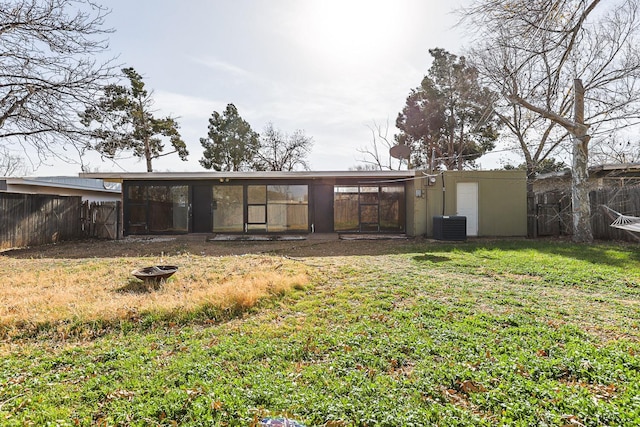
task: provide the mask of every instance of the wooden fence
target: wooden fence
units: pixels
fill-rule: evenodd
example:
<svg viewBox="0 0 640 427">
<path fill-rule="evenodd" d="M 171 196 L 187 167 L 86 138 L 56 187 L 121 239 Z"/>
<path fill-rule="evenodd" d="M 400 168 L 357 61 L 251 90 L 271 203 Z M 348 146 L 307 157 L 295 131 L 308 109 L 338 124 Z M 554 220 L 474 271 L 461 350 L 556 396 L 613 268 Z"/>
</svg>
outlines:
<svg viewBox="0 0 640 427">
<path fill-rule="evenodd" d="M 40 245 L 78 238 L 82 236 L 80 221 L 81 197 L 77 196 L 66 197 L 62 196 L 0 193 L 0 249 Z"/>
<path fill-rule="evenodd" d="M 608 240 L 640 241 L 640 235 L 632 232 L 610 227 L 610 224 L 617 216 L 603 207 L 606 206 L 622 214 L 640 217 L 640 185 L 598 189 L 590 192 L 592 233 L 595 239 Z M 557 191 L 536 194 L 536 212 L 538 237 L 572 235 L 571 194 Z"/>
<path fill-rule="evenodd" d="M 81 239 L 91 237 L 117 239 L 121 233 L 119 210 L 119 202 L 101 203 L 83 203 L 80 196 L 65 196 L 43 195 L 8 193 L 2 192 L 0 196 L 0 250 L 14 248 L 47 244 L 67 240 Z"/>
</svg>

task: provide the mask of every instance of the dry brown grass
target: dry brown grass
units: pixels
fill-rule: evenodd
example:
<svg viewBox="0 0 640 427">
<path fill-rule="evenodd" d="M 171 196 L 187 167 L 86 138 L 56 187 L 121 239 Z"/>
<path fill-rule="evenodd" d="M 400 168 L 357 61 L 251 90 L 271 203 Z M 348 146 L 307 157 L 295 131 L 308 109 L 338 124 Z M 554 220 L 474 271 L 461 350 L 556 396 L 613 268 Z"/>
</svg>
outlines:
<svg viewBox="0 0 640 427">
<path fill-rule="evenodd" d="M 311 272 L 308 267 L 287 258 L 261 255 L 229 256 L 223 257 L 197 256 L 184 254 L 166 257 L 20 259 L 8 257 L 0 258 L 0 327 L 6 331 L 18 325 L 34 325 L 67 321 L 82 322 L 99 320 L 112 321 L 120 319 L 130 319 L 145 312 L 167 313 L 193 310 L 206 305 L 225 310 L 247 309 L 268 296 L 283 294 L 295 288 L 305 287 L 309 282 Z M 179 266 L 178 273 L 157 287 L 145 285 L 131 275 L 132 270 L 140 267 L 159 264 Z"/>
</svg>

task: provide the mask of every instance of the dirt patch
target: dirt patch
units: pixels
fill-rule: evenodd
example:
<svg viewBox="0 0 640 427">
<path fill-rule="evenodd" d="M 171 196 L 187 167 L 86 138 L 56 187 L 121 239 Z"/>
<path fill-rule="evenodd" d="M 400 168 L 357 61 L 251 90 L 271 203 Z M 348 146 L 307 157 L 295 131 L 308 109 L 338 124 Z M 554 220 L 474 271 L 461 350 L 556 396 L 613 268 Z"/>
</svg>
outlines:
<svg viewBox="0 0 640 427">
<path fill-rule="evenodd" d="M 347 256 L 356 255 L 377 255 L 407 252 L 416 245 L 430 242 L 421 238 L 410 239 L 366 240 L 304 240 L 282 241 L 207 241 L 203 238 L 198 240 L 163 236 L 143 238 L 137 237 L 113 241 L 99 240 L 89 240 L 65 242 L 43 246 L 10 250 L 0 252 L 0 256 L 17 258 L 94 258 L 159 256 L 165 255 L 188 254 L 211 256 L 223 256 L 253 254 L 276 254 L 285 256 L 300 257 Z"/>
</svg>

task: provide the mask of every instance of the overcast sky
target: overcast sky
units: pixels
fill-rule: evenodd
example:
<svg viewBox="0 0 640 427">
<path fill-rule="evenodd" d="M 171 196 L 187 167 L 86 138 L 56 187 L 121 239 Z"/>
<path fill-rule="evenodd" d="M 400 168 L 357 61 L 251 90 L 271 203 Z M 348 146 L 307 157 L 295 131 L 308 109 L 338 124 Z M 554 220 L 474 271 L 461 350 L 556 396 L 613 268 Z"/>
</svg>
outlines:
<svg viewBox="0 0 640 427">
<path fill-rule="evenodd" d="M 261 132 L 268 122 L 289 134 L 300 128 L 315 141 L 309 161 L 313 170 L 345 170 L 355 165 L 362 156 L 356 150 L 372 143 L 370 124 L 389 122 L 389 138 L 396 132 L 395 121 L 411 88 L 417 87 L 430 66 L 429 48 L 440 47 L 460 55 L 463 46 L 453 9 L 469 0 L 173 0 L 104 0 L 103 4 L 113 9 L 106 23 L 116 31 L 110 35 L 110 53 L 124 66 L 132 67 L 142 74 L 147 87 L 153 90 L 157 114 L 178 117 L 182 134 L 190 152 L 189 160 L 183 163 L 175 154 L 154 161 L 154 171 L 204 171 L 198 161 L 203 156 L 199 138 L 206 136 L 208 120 L 213 111 L 222 112 L 228 103 L 233 103 L 255 131 Z M 145 171 L 145 162 L 136 160 L 120 162 L 120 166 L 93 157 L 85 159 L 93 171 Z M 69 165 L 41 166 L 37 174 L 69 174 Z"/>
</svg>

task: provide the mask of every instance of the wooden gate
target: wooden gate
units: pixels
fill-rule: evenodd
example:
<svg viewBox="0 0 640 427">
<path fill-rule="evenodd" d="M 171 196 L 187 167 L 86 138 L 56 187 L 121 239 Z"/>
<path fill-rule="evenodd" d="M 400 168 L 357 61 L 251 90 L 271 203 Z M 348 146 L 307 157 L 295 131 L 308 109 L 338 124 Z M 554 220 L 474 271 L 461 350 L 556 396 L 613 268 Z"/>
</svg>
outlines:
<svg viewBox="0 0 640 427">
<path fill-rule="evenodd" d="M 82 229 L 87 237 L 110 239 L 119 239 L 121 235 L 120 202 L 84 202 L 82 209 Z"/>
</svg>

